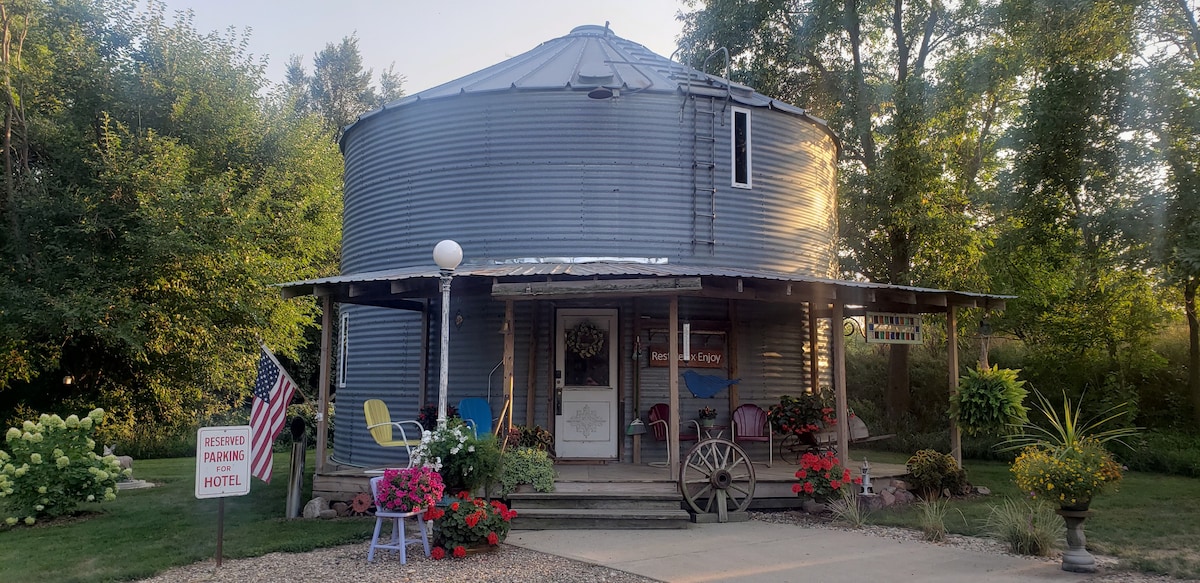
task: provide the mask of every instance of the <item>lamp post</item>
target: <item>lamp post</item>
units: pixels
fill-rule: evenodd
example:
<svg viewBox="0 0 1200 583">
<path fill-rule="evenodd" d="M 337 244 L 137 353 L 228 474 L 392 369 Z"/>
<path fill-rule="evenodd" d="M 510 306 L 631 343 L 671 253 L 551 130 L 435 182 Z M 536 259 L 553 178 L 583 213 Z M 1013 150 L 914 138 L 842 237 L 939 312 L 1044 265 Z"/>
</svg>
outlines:
<svg viewBox="0 0 1200 583">
<path fill-rule="evenodd" d="M 446 425 L 447 403 L 448 367 L 449 322 L 449 305 L 451 285 L 454 270 L 461 262 L 463 255 L 461 246 L 453 240 L 443 240 L 436 245 L 433 252 L 433 257 L 440 270 L 441 310 L 440 370 L 438 406 L 438 417 L 437 421 L 439 428 Z"/>
</svg>

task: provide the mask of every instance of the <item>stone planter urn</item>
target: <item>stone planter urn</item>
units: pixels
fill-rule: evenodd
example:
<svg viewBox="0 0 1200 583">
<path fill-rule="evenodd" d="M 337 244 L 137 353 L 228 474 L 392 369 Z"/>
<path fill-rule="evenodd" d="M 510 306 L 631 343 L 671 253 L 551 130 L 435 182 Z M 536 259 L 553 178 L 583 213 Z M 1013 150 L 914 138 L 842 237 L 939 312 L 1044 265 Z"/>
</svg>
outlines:
<svg viewBox="0 0 1200 583">
<path fill-rule="evenodd" d="M 1090 573 L 1097 571 L 1095 558 L 1085 548 L 1086 540 L 1083 522 L 1093 513 L 1084 505 L 1080 507 L 1063 507 L 1055 512 L 1064 518 L 1066 525 L 1066 532 L 1067 548 L 1064 552 L 1061 566 L 1063 570 L 1071 572 Z"/>
</svg>

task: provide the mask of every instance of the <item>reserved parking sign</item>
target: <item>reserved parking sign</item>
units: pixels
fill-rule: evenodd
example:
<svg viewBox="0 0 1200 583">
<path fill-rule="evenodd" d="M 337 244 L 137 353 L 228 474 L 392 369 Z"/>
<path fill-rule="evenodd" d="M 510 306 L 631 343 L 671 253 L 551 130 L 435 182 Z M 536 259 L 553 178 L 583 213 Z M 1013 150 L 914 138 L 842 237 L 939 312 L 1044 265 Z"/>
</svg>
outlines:
<svg viewBox="0 0 1200 583">
<path fill-rule="evenodd" d="M 199 499 L 246 495 L 250 490 L 250 468 L 251 426 L 227 426 L 199 428 L 197 442 L 195 496 Z"/>
</svg>

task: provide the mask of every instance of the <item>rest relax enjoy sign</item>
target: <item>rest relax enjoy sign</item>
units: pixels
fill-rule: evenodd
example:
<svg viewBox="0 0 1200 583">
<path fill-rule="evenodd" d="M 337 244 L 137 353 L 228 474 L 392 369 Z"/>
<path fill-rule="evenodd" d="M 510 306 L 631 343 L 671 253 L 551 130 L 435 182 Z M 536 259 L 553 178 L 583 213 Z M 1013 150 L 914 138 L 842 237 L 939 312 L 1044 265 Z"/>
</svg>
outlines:
<svg viewBox="0 0 1200 583">
<path fill-rule="evenodd" d="M 678 357 L 680 366 L 691 368 L 723 368 L 726 364 L 724 360 L 724 350 L 720 348 L 704 348 L 698 349 L 692 348 L 689 360 L 684 361 L 684 355 L 681 349 Z M 662 345 L 650 346 L 649 359 L 649 366 L 656 367 L 664 367 L 669 366 L 668 346 Z"/>
<path fill-rule="evenodd" d="M 246 495 L 250 490 L 250 458 L 251 430 L 250 426 L 228 426 L 199 428 L 197 442 L 195 496 L 199 499 Z"/>
</svg>

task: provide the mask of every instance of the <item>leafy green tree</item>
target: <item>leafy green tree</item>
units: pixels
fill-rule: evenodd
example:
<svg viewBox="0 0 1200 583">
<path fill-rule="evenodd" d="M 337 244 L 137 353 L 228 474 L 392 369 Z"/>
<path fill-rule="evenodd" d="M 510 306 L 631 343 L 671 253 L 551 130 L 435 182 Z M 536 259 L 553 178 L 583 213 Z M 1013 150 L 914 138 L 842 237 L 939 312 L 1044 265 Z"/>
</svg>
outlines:
<svg viewBox="0 0 1200 583">
<path fill-rule="evenodd" d="M 714 0 L 685 15 L 681 45 L 697 64 L 717 47 L 728 47 L 738 78 L 766 93 L 804 105 L 826 117 L 843 142 L 840 171 L 839 214 L 845 270 L 878 282 L 902 285 L 979 286 L 987 283 L 979 264 L 990 231 L 978 225 L 987 212 L 979 208 L 981 192 L 996 173 L 996 133 L 1010 115 L 1015 74 L 1001 38 L 989 33 L 993 7 L 978 3 L 779 0 L 752 2 L 745 0 Z M 897 417 L 910 409 L 907 345 L 891 346 L 887 397 L 889 414 Z"/>
<path fill-rule="evenodd" d="M 36 66 L 26 61 L 11 99 L 26 108 L 23 126 L 6 151 L 14 160 L 29 152 L 11 176 L 16 186 L 15 204 L 8 207 L 5 234 L 0 345 L 7 350 L 0 376 L 0 411 L 49 410 L 99 404 L 114 414 L 115 432 L 125 437 L 151 426 L 164 430 L 245 403 L 260 339 L 284 354 L 294 354 L 316 306 L 281 299 L 271 283 L 334 272 L 340 224 L 340 156 L 318 120 L 293 115 L 259 97 L 264 85 L 262 64 L 249 59 L 239 38 L 197 33 L 188 15 L 169 23 L 162 3 L 153 2 L 139 14 L 124 4 L 75 0 L 67 2 L 30 2 L 34 14 L 24 49 L 45 59 Z M 76 382 L 66 387 L 60 380 L 69 373 Z"/>
<path fill-rule="evenodd" d="M 356 35 L 342 38 L 339 44 L 328 43 L 323 50 L 314 55 L 312 76 L 306 74 L 299 56 L 292 56 L 287 67 L 285 85 L 287 93 L 296 97 L 296 108 L 303 113 L 315 113 L 326 122 L 328 129 L 340 136 L 341 130 L 352 123 L 362 114 L 378 108 L 403 96 L 403 76 L 395 72 L 394 64 L 380 74 L 378 91 L 371 83 L 372 73 L 370 69 L 364 70 Z"/>
</svg>

